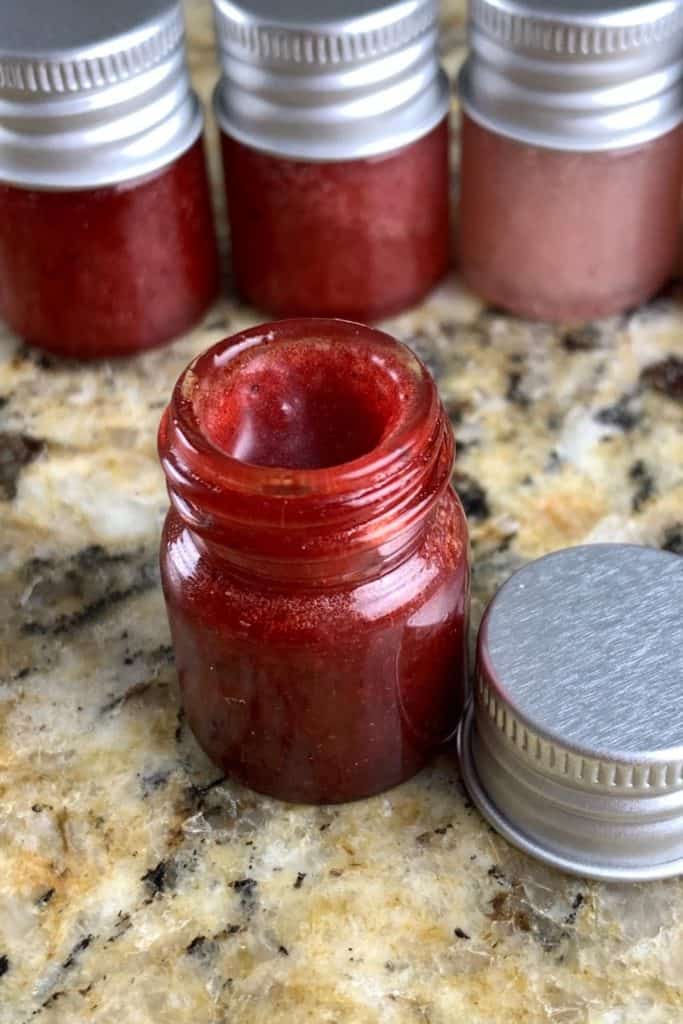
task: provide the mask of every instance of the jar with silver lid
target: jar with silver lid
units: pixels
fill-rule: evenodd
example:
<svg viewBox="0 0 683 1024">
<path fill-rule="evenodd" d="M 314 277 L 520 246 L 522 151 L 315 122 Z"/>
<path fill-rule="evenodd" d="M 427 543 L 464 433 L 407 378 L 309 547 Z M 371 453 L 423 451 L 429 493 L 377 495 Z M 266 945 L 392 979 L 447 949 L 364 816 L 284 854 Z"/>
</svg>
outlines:
<svg viewBox="0 0 683 1024">
<path fill-rule="evenodd" d="M 58 354 L 82 359 L 123 355 L 169 340 L 199 319 L 218 287 L 218 263 L 202 137 L 202 111 L 190 85 L 184 46 L 184 28 L 180 0 L 0 0 L 0 316 L 27 342 Z"/>
<path fill-rule="evenodd" d="M 213 0 L 223 75 L 215 91 L 215 109 L 221 132 L 234 273 L 239 292 L 254 305 L 280 315 L 329 315 L 369 321 L 398 311 L 424 296 L 446 272 L 449 262 L 448 82 L 438 60 L 438 0 L 291 0 Z"/>
<path fill-rule="evenodd" d="M 579 320 L 621 312 L 650 298 L 670 277 L 678 256 L 683 155 L 683 5 L 677 0 L 657 0 L 647 3 L 624 0 L 562 0 L 551 7 L 540 0 L 470 0 L 470 53 L 459 78 L 463 112 L 461 187 L 458 246 L 460 270 L 466 282 L 486 300 L 523 316 L 553 320 Z"/>
</svg>

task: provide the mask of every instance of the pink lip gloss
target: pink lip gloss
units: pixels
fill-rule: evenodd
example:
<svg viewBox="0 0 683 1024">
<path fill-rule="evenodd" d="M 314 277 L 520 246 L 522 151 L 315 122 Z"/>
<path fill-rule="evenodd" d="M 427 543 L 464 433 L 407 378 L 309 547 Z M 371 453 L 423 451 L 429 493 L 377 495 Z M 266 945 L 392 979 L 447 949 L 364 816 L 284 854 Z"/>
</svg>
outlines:
<svg viewBox="0 0 683 1024">
<path fill-rule="evenodd" d="M 666 0 L 646 4 L 616 3 L 608 8 L 570 0 L 549 6 L 539 0 L 472 0 L 470 11 L 470 54 L 459 79 L 463 107 L 461 185 L 458 231 L 458 253 L 460 273 L 472 289 L 488 301 L 525 317 L 553 320 L 579 320 L 614 314 L 644 302 L 666 283 L 676 264 L 680 231 L 680 201 L 683 176 L 683 6 Z"/>
</svg>

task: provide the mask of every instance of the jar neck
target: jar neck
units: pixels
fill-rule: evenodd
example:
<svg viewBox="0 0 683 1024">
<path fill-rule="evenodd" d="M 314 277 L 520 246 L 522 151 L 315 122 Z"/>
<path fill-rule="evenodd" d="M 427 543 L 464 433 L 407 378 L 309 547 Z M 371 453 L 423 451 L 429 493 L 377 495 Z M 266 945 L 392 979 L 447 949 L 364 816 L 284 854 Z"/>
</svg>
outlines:
<svg viewBox="0 0 683 1024">
<path fill-rule="evenodd" d="M 190 148 L 202 132 L 203 110 L 191 85 L 184 44 L 182 11 L 179 5 L 170 9 L 165 24 L 151 41 L 109 57 L 67 61 L 18 60 L 4 68 L 0 51 L 0 182 L 36 190 L 69 190 L 107 187 L 144 177 L 167 167 Z"/>
<path fill-rule="evenodd" d="M 310 319 L 286 321 L 247 331 L 214 347 L 190 365 L 178 382 L 159 429 L 159 449 L 172 507 L 200 546 L 227 563 L 235 572 L 283 583 L 316 586 L 358 581 L 388 572 L 414 551 L 450 478 L 454 448 L 452 431 L 430 374 L 410 351 L 380 331 L 342 321 Z"/>
<path fill-rule="evenodd" d="M 490 131 L 529 145 L 571 152 L 611 151 L 639 146 L 671 131 L 683 121 L 683 8 L 664 2 L 616 5 L 610 16 L 603 11 L 573 10 L 571 4 L 557 5 L 531 4 L 515 0 L 472 0 L 469 12 L 469 53 L 457 80 L 462 107 L 471 118 Z"/>
<path fill-rule="evenodd" d="M 387 4 L 386 10 L 364 18 L 341 18 L 338 26 L 317 26 L 290 19 L 283 4 L 282 18 L 275 25 L 258 19 L 251 25 L 232 0 L 213 0 L 222 75 L 214 93 L 214 112 L 224 133 L 255 150 L 290 159 L 315 162 L 358 160 L 384 155 L 410 145 L 431 131 L 447 115 L 450 105 L 450 84 L 440 64 L 438 45 L 438 4 L 433 0 L 418 0 L 411 4 Z"/>
</svg>

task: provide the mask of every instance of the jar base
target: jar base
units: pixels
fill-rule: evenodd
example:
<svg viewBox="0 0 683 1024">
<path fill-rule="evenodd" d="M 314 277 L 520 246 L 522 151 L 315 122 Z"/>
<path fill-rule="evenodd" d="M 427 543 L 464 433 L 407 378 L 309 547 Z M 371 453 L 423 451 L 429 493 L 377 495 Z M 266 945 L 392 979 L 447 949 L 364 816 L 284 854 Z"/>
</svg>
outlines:
<svg viewBox="0 0 683 1024">
<path fill-rule="evenodd" d="M 20 342 L 30 348 L 56 358 L 68 360 L 76 360 L 81 363 L 93 363 L 103 360 L 116 360 L 129 358 L 145 352 L 160 348 L 177 340 L 200 324 L 218 298 L 219 288 L 217 283 L 214 292 L 187 320 L 149 338 L 133 340 L 128 340 L 125 345 L 108 345 L 100 343 L 76 342 L 62 342 L 49 339 L 33 340 L 15 329 L 9 320 L 7 325 L 15 334 Z"/>
<path fill-rule="evenodd" d="M 247 771 L 242 771 L 237 767 L 218 761 L 205 750 L 214 764 L 224 772 L 226 776 L 248 789 L 263 796 L 288 804 L 314 806 L 350 804 L 390 791 L 411 780 L 430 763 L 433 757 L 427 756 L 415 761 L 408 771 L 403 772 L 394 779 L 386 779 L 376 786 L 368 786 L 344 793 L 321 790 L 315 793 L 296 787 L 280 787 L 276 784 L 270 785 L 261 778 L 256 778 Z"/>
<path fill-rule="evenodd" d="M 586 302 L 581 300 L 555 302 L 540 295 L 537 291 L 532 295 L 523 295 L 507 286 L 502 282 L 493 280 L 487 271 L 470 268 L 466 270 L 458 268 L 459 275 L 466 287 L 487 304 L 520 318 L 539 322 L 568 323 L 582 322 L 608 318 L 637 308 L 651 300 L 668 285 L 671 279 L 669 274 L 660 277 L 645 287 L 627 289 L 607 297 Z"/>
<path fill-rule="evenodd" d="M 326 305 L 322 302 L 313 300 L 305 309 L 300 303 L 295 305 L 270 301 L 259 294 L 250 292 L 248 288 L 243 288 L 236 282 L 237 292 L 244 302 L 259 311 L 283 319 L 310 317 L 320 317 L 347 320 L 371 325 L 406 312 L 426 300 L 444 282 L 449 272 L 449 266 L 447 262 L 434 277 L 409 293 L 382 304 L 359 306 L 346 306 L 338 304 Z"/>
</svg>

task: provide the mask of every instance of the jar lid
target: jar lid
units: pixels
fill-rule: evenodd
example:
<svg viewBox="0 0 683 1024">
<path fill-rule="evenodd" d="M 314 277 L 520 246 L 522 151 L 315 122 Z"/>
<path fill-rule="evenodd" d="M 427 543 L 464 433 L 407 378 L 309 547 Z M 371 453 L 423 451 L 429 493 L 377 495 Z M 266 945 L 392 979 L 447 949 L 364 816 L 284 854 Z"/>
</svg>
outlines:
<svg viewBox="0 0 683 1024">
<path fill-rule="evenodd" d="M 563 870 L 583 876 L 616 880 L 642 880 L 683 874 L 683 559 L 674 554 L 632 545 L 600 544 L 562 550 L 526 565 L 504 584 L 487 609 L 479 632 L 475 692 L 460 730 L 459 747 L 463 777 L 472 799 L 495 829 L 521 849 Z"/>
<path fill-rule="evenodd" d="M 473 119 L 498 133 L 534 145 L 565 150 L 597 151 L 637 145 L 670 131 L 683 120 L 683 4 L 678 0 L 629 0 L 562 0 L 549 6 L 544 0 L 470 0 L 469 24 L 470 56 L 461 70 L 459 85 L 463 106 Z"/>
<path fill-rule="evenodd" d="M 171 162 L 191 145 L 201 132 L 202 114 L 196 97 L 191 90 L 184 47 L 184 28 L 180 0 L 4 0 L 0 41 L 0 181 L 27 187 L 50 188 L 79 188 L 111 184 L 153 172 Z"/>
<path fill-rule="evenodd" d="M 249 146 L 281 156 L 316 161 L 329 161 L 367 157 L 397 149 L 428 133 L 449 110 L 449 85 L 438 59 L 439 0 L 292 0 L 213 0 L 223 77 L 215 90 L 215 111 L 223 131 Z"/>
</svg>

